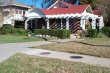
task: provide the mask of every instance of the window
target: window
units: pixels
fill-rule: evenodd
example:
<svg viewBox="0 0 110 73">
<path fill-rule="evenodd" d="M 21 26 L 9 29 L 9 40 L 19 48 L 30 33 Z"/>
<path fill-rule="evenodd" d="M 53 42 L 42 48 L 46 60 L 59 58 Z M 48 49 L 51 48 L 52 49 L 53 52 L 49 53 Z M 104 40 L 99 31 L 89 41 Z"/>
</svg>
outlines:
<svg viewBox="0 0 110 73">
<path fill-rule="evenodd" d="M 19 14 L 22 14 L 22 10 L 19 10 Z"/>
<path fill-rule="evenodd" d="M 23 11 L 23 14 L 25 14 L 25 11 Z"/>
<path fill-rule="evenodd" d="M 18 9 L 15 9 L 16 14 L 18 14 L 19 10 L 18 12 Z"/>
</svg>

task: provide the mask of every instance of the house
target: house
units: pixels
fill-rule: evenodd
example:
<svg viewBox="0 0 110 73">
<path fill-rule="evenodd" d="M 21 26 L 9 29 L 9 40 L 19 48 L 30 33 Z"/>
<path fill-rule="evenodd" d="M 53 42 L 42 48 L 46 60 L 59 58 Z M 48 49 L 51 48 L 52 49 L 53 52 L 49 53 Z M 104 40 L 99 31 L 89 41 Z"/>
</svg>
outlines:
<svg viewBox="0 0 110 73">
<path fill-rule="evenodd" d="M 45 27 L 45 29 L 64 29 L 71 30 L 72 33 L 75 33 L 79 30 L 85 30 L 89 28 L 95 29 L 97 28 L 101 29 L 104 25 L 103 21 L 103 17 L 98 15 L 94 14 L 92 8 L 89 4 L 81 5 L 73 5 L 63 1 L 59 0 L 57 1 L 48 8 L 46 9 L 42 9 L 36 8 L 27 12 L 26 16 L 27 18 L 25 22 L 25 29 L 31 29 L 29 30 L 38 29 L 43 29 L 41 28 Z"/>
<path fill-rule="evenodd" d="M 0 25 L 1 26 L 4 24 L 10 24 L 15 27 L 17 28 L 20 27 L 24 27 L 25 17 L 24 16 L 26 12 L 30 9 L 31 9 L 31 7 L 25 4 L 18 2 L 15 1 L 17 0 L 1 0 L 0 3 L 1 3 L 0 6 L 2 9 L 2 14 L 3 20 L 1 24 Z"/>
</svg>

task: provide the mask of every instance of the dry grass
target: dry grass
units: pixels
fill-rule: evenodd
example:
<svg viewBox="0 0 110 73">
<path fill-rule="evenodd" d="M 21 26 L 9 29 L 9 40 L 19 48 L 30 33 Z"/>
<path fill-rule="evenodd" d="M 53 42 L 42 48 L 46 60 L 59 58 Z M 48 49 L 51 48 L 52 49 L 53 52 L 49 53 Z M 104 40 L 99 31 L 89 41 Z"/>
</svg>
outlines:
<svg viewBox="0 0 110 73">
<path fill-rule="evenodd" d="M 97 66 L 88 65 L 83 63 L 72 62 L 59 60 L 55 59 L 43 58 L 44 57 L 29 56 L 22 54 L 16 54 L 16 55 L 12 57 L 6 61 L 0 64 L 0 73 L 110 73 L 110 68 L 101 67 Z"/>
<path fill-rule="evenodd" d="M 88 39 L 76 41 L 64 43 L 58 43 L 54 44 L 44 45 L 37 47 L 33 47 L 35 48 L 39 48 L 51 50 L 57 51 L 61 51 L 65 52 L 74 53 L 83 54 L 95 56 L 102 57 L 110 58 L 110 39 L 101 39 L 97 38 L 99 39 Z"/>
</svg>

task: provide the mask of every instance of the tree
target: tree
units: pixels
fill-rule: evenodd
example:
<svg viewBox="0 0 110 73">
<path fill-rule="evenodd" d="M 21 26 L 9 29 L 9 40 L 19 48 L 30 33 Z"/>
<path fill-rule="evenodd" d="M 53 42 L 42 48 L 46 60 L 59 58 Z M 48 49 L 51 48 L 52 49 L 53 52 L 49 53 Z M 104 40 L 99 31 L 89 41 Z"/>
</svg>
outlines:
<svg viewBox="0 0 110 73">
<path fill-rule="evenodd" d="M 97 9 L 99 9 L 103 11 L 103 16 L 106 18 L 110 18 L 110 0 L 98 0 L 97 7 Z M 100 2 L 99 3 L 99 1 L 100 1 Z"/>
</svg>

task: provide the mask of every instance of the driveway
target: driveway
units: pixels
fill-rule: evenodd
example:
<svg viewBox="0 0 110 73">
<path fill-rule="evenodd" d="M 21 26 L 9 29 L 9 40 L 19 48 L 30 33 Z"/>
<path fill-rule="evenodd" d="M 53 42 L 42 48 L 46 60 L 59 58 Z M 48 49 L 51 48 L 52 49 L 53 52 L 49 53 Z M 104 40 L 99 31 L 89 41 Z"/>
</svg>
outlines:
<svg viewBox="0 0 110 73">
<path fill-rule="evenodd" d="M 4 44 L 0 44 L 0 63 L 7 59 L 13 55 L 20 52 L 26 51 L 32 49 L 27 47 L 37 46 L 45 44 L 50 44 L 54 42 L 41 41 L 37 41 L 39 42 L 30 42 L 16 43 L 12 43 Z"/>
<path fill-rule="evenodd" d="M 63 42 L 72 41 L 71 39 L 64 39 L 66 40 L 62 40 L 50 41 L 41 41 L 33 42 L 29 42 L 15 43 L 1 44 L 0 45 L 0 63 L 7 59 L 13 55 L 17 53 L 22 52 L 29 50 L 31 50 L 31 48 L 29 48 L 29 47 L 42 45 L 55 43 L 59 42 Z"/>
<path fill-rule="evenodd" d="M 34 46 L 38 46 L 47 44 L 58 43 L 63 42 L 74 41 L 71 39 L 65 39 L 67 40 L 63 40 L 49 41 L 44 41 L 30 42 L 15 43 L 1 44 L 0 45 L 0 63 L 11 57 L 13 55 L 17 53 L 23 53 L 28 55 L 43 56 L 41 57 L 54 58 L 64 60 L 76 62 L 81 62 L 93 65 L 98 65 L 108 67 L 110 67 L 110 59 L 106 58 L 95 57 L 93 56 L 85 55 L 77 54 L 73 54 L 62 52 L 51 51 L 49 50 L 36 49 L 28 48 Z M 73 56 L 80 56 L 83 58 L 79 59 L 75 59 L 71 58 Z M 48 55 L 42 55 L 41 53 L 43 52 L 48 52 L 52 53 Z"/>
</svg>

